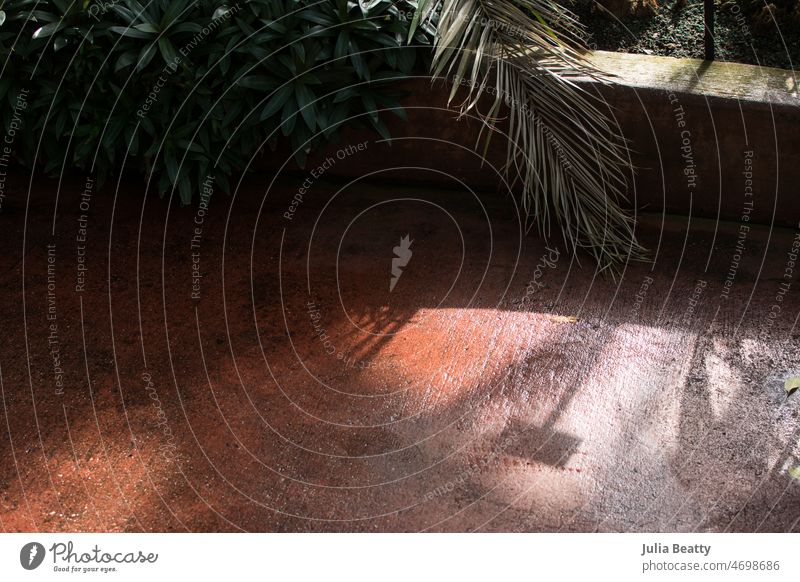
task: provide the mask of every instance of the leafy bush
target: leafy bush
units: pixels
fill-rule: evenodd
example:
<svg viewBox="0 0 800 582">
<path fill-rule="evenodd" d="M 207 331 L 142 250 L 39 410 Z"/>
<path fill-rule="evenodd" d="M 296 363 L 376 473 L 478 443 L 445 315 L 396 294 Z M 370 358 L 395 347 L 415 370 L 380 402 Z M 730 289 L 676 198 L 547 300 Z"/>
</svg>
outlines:
<svg viewBox="0 0 800 582">
<path fill-rule="evenodd" d="M 354 116 L 386 136 L 387 131 L 378 110 L 387 108 L 402 116 L 392 79 L 427 67 L 428 50 L 414 47 L 431 43 L 428 32 L 420 29 L 407 44 L 412 3 L 383 0 L 249 0 L 227 5 L 209 0 L 153 0 L 142 5 L 136 0 L 81 1 L 55 0 L 10 0 L 0 4 L 0 45 L 3 67 L 0 77 L 0 114 L 5 129 L 11 125 L 20 95 L 27 96 L 23 132 L 17 132 L 14 153 L 29 167 L 42 164 L 48 174 L 72 167 L 97 177 L 100 182 L 130 166 L 145 174 L 161 195 L 176 189 L 183 203 L 189 203 L 207 175 L 213 174 L 224 191 L 230 189 L 230 177 L 241 171 L 264 145 L 274 146 L 281 135 L 289 139 L 299 164 L 319 142 L 336 139 L 341 125 Z"/>
</svg>

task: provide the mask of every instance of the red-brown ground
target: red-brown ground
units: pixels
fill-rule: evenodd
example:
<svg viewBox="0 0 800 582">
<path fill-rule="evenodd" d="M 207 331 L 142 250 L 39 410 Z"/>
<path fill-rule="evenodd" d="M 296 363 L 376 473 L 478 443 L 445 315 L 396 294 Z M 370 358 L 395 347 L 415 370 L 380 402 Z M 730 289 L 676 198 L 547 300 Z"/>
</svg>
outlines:
<svg viewBox="0 0 800 582">
<path fill-rule="evenodd" d="M 722 293 L 735 257 L 739 225 L 652 215 L 640 219 L 640 237 L 654 251 L 654 264 L 632 264 L 614 277 L 596 274 L 586 256 L 578 266 L 559 239 L 521 236 L 511 200 L 483 195 L 482 206 L 470 194 L 353 183 L 342 189 L 316 182 L 290 221 L 283 217 L 301 179 L 268 190 L 268 180 L 249 180 L 233 198 L 215 192 L 203 222 L 200 249 L 190 248 L 197 209 L 172 207 L 136 186 L 93 193 L 88 213 L 85 291 L 76 292 L 81 182 L 61 187 L 54 221 L 56 182 L 19 182 L 7 192 L 2 215 L 0 370 L 3 376 L 0 427 L 0 529 L 7 531 L 465 531 L 798 531 L 800 488 L 789 472 L 798 465 L 798 395 L 785 397 L 783 381 L 800 372 L 798 269 L 795 265 L 786 294 L 779 294 L 795 232 L 755 227 L 748 232 L 728 297 Z M 390 293 L 393 250 L 408 233 L 413 254 Z M 200 299 L 191 299 L 193 251 L 201 275 Z M 56 384 L 52 347 L 58 346 L 64 394 Z M 48 244 L 55 244 L 50 284 L 55 298 L 48 303 Z"/>
</svg>

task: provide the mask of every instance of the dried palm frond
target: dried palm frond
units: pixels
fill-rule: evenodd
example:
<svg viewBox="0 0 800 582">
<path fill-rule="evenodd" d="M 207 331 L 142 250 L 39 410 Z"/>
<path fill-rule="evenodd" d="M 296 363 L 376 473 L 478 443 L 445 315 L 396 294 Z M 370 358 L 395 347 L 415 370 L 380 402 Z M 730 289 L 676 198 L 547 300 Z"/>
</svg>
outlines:
<svg viewBox="0 0 800 582">
<path fill-rule="evenodd" d="M 586 59 L 584 45 L 585 32 L 572 14 L 552 0 L 419 0 L 412 27 L 436 24 L 433 76 L 446 78 L 454 84 L 449 100 L 454 100 L 460 87 L 467 87 L 467 95 L 459 105 L 460 112 L 478 115 L 489 129 L 486 141 L 497 127 L 503 104 L 509 108 L 507 171 L 513 182 L 520 181 L 525 211 L 546 235 L 550 231 L 550 212 L 561 223 L 566 241 L 574 248 L 586 248 L 603 268 L 646 254 L 635 238 L 633 218 L 618 205 L 627 188 L 626 171 L 631 171 L 626 143 L 600 105 L 598 100 L 575 82 L 588 77 L 606 83 L 607 77 Z M 478 111 L 478 103 L 487 92 L 495 95 L 487 113 Z"/>
</svg>

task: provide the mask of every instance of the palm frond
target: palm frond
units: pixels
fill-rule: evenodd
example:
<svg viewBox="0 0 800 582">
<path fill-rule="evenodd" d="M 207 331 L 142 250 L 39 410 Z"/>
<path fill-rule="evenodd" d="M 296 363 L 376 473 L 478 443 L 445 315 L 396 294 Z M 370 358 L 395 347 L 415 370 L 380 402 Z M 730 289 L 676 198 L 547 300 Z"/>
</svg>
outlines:
<svg viewBox="0 0 800 582">
<path fill-rule="evenodd" d="M 602 103 L 575 82 L 579 79 L 591 78 L 605 83 L 609 79 L 584 57 L 585 31 L 572 14 L 553 0 L 419 0 L 414 25 L 438 18 L 432 74 L 452 80 L 451 103 L 464 85 L 468 93 L 459 106 L 462 113 L 478 114 L 489 130 L 486 141 L 497 128 L 503 105 L 507 105 L 509 142 L 506 169 L 513 182 L 521 183 L 524 209 L 546 235 L 550 232 L 551 212 L 562 225 L 567 244 L 590 251 L 602 269 L 631 258 L 642 259 L 646 253 L 636 240 L 632 217 L 619 206 L 627 187 L 626 172 L 630 170 L 627 146 L 609 117 L 601 109 Z M 479 112 L 479 104 L 490 86 L 495 98 L 486 112 Z"/>
</svg>

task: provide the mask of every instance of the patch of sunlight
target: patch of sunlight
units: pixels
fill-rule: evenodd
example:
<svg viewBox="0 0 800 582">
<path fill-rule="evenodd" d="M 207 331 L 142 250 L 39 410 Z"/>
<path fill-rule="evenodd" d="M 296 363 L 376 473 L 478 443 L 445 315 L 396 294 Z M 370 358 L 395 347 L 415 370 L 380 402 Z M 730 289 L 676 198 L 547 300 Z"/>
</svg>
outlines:
<svg viewBox="0 0 800 582">
<path fill-rule="evenodd" d="M 723 417 L 727 412 L 732 402 L 732 397 L 742 389 L 741 373 L 728 364 L 722 356 L 716 351 L 706 353 L 704 360 L 706 376 L 707 393 L 712 411 L 715 418 Z"/>
<path fill-rule="evenodd" d="M 376 349 L 371 356 L 378 361 L 384 360 L 402 363 L 402 372 L 408 383 L 430 394 L 429 405 L 447 405 L 455 402 L 463 395 L 475 392 L 497 390 L 502 385 L 522 384 L 526 381 L 516 373 L 526 365 L 526 361 L 540 352 L 550 353 L 559 343 L 567 327 L 574 326 L 575 318 L 531 312 L 518 312 L 483 309 L 440 308 L 426 313 L 424 325 L 412 325 L 401 328 L 395 335 L 371 342 Z M 572 352 L 576 346 L 563 345 L 564 352 Z M 370 345 L 361 345 L 363 353 L 369 353 Z M 379 364 L 374 369 L 383 370 Z"/>
</svg>

